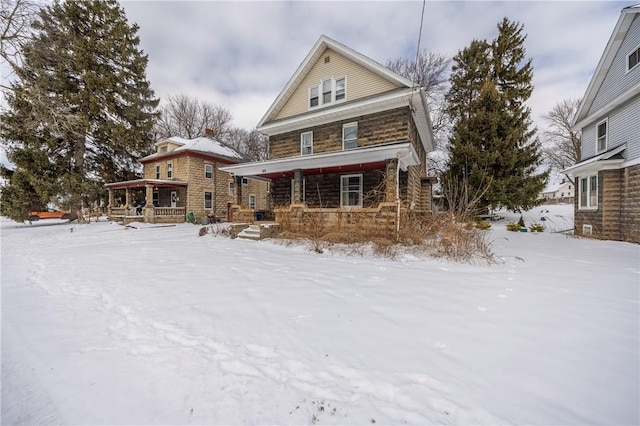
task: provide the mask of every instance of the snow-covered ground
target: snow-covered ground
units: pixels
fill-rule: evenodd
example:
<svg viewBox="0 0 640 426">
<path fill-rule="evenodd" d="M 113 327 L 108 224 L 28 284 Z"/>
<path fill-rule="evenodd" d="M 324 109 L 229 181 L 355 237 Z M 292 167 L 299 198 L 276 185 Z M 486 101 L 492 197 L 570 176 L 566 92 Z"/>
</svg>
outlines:
<svg viewBox="0 0 640 426">
<path fill-rule="evenodd" d="M 519 215 L 509 215 L 504 221 L 496 222 L 489 238 L 499 261 L 496 265 L 468 265 L 414 257 L 392 260 L 327 251 L 319 255 L 306 247 L 198 235 L 199 225 L 159 226 L 141 225 L 136 229 L 105 222 L 71 225 L 56 221 L 40 221 L 32 225 L 1 221 L 2 297 L 2 424 L 466 424 L 639 424 L 639 327 L 640 246 L 626 243 L 580 239 L 557 233 L 506 232 L 504 224 Z M 524 214 L 527 225 L 545 215 L 550 230 L 571 229 L 571 206 L 545 206 Z"/>
</svg>

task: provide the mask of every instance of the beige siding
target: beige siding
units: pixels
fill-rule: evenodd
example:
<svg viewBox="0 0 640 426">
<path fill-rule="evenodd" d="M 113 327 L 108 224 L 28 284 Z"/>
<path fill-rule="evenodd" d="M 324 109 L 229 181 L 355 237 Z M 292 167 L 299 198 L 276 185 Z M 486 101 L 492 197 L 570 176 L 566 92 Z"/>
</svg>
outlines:
<svg viewBox="0 0 640 426">
<path fill-rule="evenodd" d="M 330 77 L 338 78 L 346 76 L 346 101 L 351 101 L 396 89 L 398 86 L 383 78 L 360 65 L 327 48 L 275 118 L 281 119 L 308 112 L 308 95 L 310 86 L 319 84 L 321 80 Z M 326 57 L 329 57 L 329 62 L 325 63 Z"/>
</svg>

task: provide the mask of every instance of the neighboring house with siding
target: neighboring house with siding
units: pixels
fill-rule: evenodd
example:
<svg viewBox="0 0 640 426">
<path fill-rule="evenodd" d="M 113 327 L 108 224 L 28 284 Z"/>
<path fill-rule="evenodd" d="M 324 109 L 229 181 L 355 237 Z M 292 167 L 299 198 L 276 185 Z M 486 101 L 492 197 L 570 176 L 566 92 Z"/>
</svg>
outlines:
<svg viewBox="0 0 640 426">
<path fill-rule="evenodd" d="M 379 226 L 386 230 L 398 227 L 401 210 L 415 214 L 428 214 L 431 210 L 431 181 L 427 168 L 427 153 L 433 149 L 433 135 L 424 90 L 410 81 L 358 52 L 325 36 L 321 36 L 258 124 L 257 130 L 269 136 L 269 160 L 225 166 L 221 170 L 232 172 L 238 180 L 242 177 L 263 177 L 271 181 L 270 193 L 276 221 L 303 226 L 321 216 L 326 223 L 342 226 L 357 224 L 361 227 Z M 247 206 L 236 200 L 238 212 Z"/>
<path fill-rule="evenodd" d="M 628 241 L 640 243 L 640 3 L 623 9 L 574 119 L 574 129 L 582 131 L 582 161 L 564 171 L 574 177 L 577 190 L 574 219 L 576 235 L 592 235 L 599 238 Z"/>
<path fill-rule="evenodd" d="M 156 153 L 140 159 L 143 166 L 143 179 L 111 183 L 106 185 L 109 191 L 109 219 L 126 222 L 141 221 L 152 223 L 179 223 L 185 221 L 189 212 L 193 213 L 197 222 L 201 222 L 203 218 L 215 220 L 232 220 L 230 207 L 236 198 L 237 189 L 232 175 L 219 169 L 223 166 L 247 161 L 244 156 L 225 144 L 210 135 L 193 139 L 173 137 L 156 142 Z M 268 181 L 254 179 L 241 179 L 240 186 L 244 197 L 243 201 L 255 211 L 266 210 L 268 206 Z M 141 215 L 136 215 L 135 207 L 142 198 L 147 201 Z"/>
<path fill-rule="evenodd" d="M 575 185 L 572 181 L 563 179 L 560 183 L 551 185 L 544 189 L 542 193 L 540 198 L 544 199 L 546 203 L 556 204 L 557 203 L 566 203 L 574 201 Z"/>
</svg>

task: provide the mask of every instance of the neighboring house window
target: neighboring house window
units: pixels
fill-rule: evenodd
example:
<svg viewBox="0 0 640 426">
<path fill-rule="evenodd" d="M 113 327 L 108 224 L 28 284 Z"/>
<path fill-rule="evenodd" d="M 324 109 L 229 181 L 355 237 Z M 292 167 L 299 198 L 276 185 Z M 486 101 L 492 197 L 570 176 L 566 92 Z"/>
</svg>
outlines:
<svg viewBox="0 0 640 426">
<path fill-rule="evenodd" d="M 579 180 L 579 208 L 586 209 L 597 208 L 598 190 L 598 179 L 597 175 L 590 175 L 592 176 L 581 177 Z"/>
<path fill-rule="evenodd" d="M 158 191 L 154 191 L 152 197 L 153 197 L 152 202 L 154 207 L 159 207 L 159 193 Z"/>
<path fill-rule="evenodd" d="M 228 185 L 228 195 L 232 196 L 234 193 L 234 184 L 233 182 L 229 182 Z"/>
<path fill-rule="evenodd" d="M 311 108 L 328 105 L 337 102 L 344 101 L 346 98 L 346 77 L 332 78 L 326 78 L 320 81 L 320 83 L 309 87 L 309 108 Z"/>
<path fill-rule="evenodd" d="M 607 148 L 608 121 L 609 120 L 605 120 L 597 124 L 597 152 L 605 151 Z"/>
<path fill-rule="evenodd" d="M 255 209 L 256 207 L 256 196 L 252 194 L 250 195 L 249 196 L 249 208 L 251 209 Z"/>
<path fill-rule="evenodd" d="M 358 131 L 358 126 L 357 122 L 355 123 L 343 124 L 343 149 L 345 150 L 350 149 L 357 148 L 358 144 L 357 145 Z"/>
<path fill-rule="evenodd" d="M 173 167 L 172 163 L 167 163 L 167 178 L 170 179 L 173 177 Z"/>
<path fill-rule="evenodd" d="M 212 192 L 210 192 L 206 191 L 205 193 L 204 191 L 204 208 L 207 209 L 212 209 Z"/>
<path fill-rule="evenodd" d="M 301 134 L 301 155 L 308 155 L 313 154 L 313 132 L 305 132 Z"/>
<path fill-rule="evenodd" d="M 302 183 L 302 189 L 301 200 L 303 203 L 306 199 L 306 178 L 303 178 Z M 293 202 L 294 198 L 295 200 L 294 193 L 294 185 L 295 179 L 291 179 L 291 201 Z"/>
<path fill-rule="evenodd" d="M 309 104 L 310 108 L 313 107 L 317 107 L 319 104 L 319 87 L 317 86 L 311 86 L 309 90 L 309 99 L 310 97 Z"/>
<path fill-rule="evenodd" d="M 161 168 L 158 164 L 155 169 L 155 177 L 156 179 L 160 179 L 161 177 Z"/>
<path fill-rule="evenodd" d="M 640 46 L 638 46 L 633 52 L 628 55 L 627 62 L 627 71 L 629 71 L 636 67 L 640 62 Z"/>
<path fill-rule="evenodd" d="M 341 207 L 362 207 L 362 174 L 355 174 L 353 175 L 347 175 L 341 176 Z"/>
<path fill-rule="evenodd" d="M 210 164 L 205 164 L 204 167 L 205 178 L 210 179 L 212 178 L 213 170 L 213 166 Z"/>
</svg>

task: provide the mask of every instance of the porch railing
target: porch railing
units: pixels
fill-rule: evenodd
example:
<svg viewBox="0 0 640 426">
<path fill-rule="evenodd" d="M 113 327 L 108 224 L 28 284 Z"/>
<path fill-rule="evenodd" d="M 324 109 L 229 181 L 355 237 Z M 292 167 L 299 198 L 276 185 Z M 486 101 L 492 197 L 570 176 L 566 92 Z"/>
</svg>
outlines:
<svg viewBox="0 0 640 426">
<path fill-rule="evenodd" d="M 155 207 L 153 210 L 156 217 L 163 216 L 161 217 L 172 216 L 185 216 L 186 212 L 186 207 Z M 110 215 L 114 217 L 136 216 L 136 207 L 129 208 L 123 207 L 112 207 L 110 210 Z"/>
</svg>

